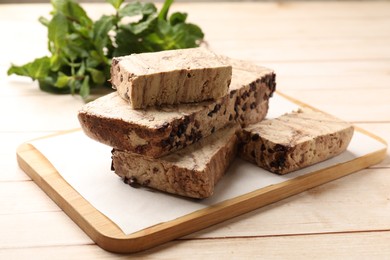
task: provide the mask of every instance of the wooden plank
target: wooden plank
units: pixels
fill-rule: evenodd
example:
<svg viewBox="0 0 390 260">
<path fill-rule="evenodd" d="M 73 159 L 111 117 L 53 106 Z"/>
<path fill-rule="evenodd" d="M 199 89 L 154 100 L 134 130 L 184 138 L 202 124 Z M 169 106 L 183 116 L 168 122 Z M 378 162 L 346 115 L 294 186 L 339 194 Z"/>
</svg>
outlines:
<svg viewBox="0 0 390 260">
<path fill-rule="evenodd" d="M 93 243 L 89 237 L 83 232 L 80 229 L 72 220 L 68 218 L 64 212 L 31 212 L 33 213 L 13 214 L 0 215 L 0 229 L 2 230 L 2 234 L 0 237 L 0 249 L 3 249 L 19 247 L 30 247 L 69 245 L 80 245 L 91 244 Z"/>
<path fill-rule="evenodd" d="M 0 182 L 0 215 L 26 214 L 42 212 L 58 212 L 62 210 L 32 181 L 18 181 L 6 182 L 2 181 L 4 182 Z M 2 230 L 7 233 L 8 227 Z"/>
<path fill-rule="evenodd" d="M 390 177 L 387 169 L 367 169 L 309 190 L 291 197 L 222 223 L 189 235 L 185 238 L 208 238 L 270 236 L 283 236 L 295 234 L 312 234 L 356 232 L 368 230 L 383 230 L 390 229 Z"/>
<path fill-rule="evenodd" d="M 372 77 L 363 76 L 360 74 L 356 74 L 356 76 L 302 76 L 299 75 L 295 76 L 284 76 L 277 73 L 277 88 L 284 92 L 291 90 L 309 91 L 312 90 L 329 90 L 333 91 L 343 89 L 355 90 L 358 89 L 362 90 L 364 89 L 374 91 L 377 89 L 387 89 L 389 85 L 390 79 L 390 75 L 383 74 L 379 74 Z"/>
<path fill-rule="evenodd" d="M 82 257 L 82 259 L 186 259 L 288 259 L 387 259 L 390 254 L 390 248 L 387 244 L 390 239 L 390 231 L 384 231 L 382 232 L 371 232 L 336 234 L 321 234 L 302 236 L 285 236 L 243 238 L 219 239 L 205 239 L 173 241 L 158 247 L 133 255 L 115 254 L 105 251 L 97 246 L 89 245 L 50 246 L 42 247 L 16 248 L 0 249 L 0 259 L 27 259 L 33 256 L 38 256 L 43 259 L 50 259 L 54 257 L 62 259 L 76 259 Z"/>
<path fill-rule="evenodd" d="M 264 63 L 257 62 L 257 64 L 274 69 L 277 74 L 277 76 L 302 78 L 309 77 L 313 78 L 320 77 L 329 77 L 329 80 L 338 79 L 341 77 L 350 78 L 358 77 L 359 80 L 365 78 L 370 79 L 372 86 L 365 86 L 370 88 L 374 87 L 378 76 L 389 76 L 390 72 L 390 59 L 380 59 L 376 60 L 344 61 L 319 61 L 307 62 L 303 61 L 291 62 L 286 61 L 276 62 L 262 62 Z M 372 77 L 376 77 L 373 82 Z"/>
<path fill-rule="evenodd" d="M 184 11 L 189 12 L 190 16 L 195 14 L 199 15 L 203 14 L 203 17 L 207 17 L 212 18 L 215 13 L 220 14 L 220 18 L 241 22 L 246 19 L 274 18 L 277 20 L 284 18 L 291 20 L 300 20 L 331 19 L 336 20 L 361 19 L 373 19 L 383 17 L 389 17 L 390 13 L 388 8 L 390 5 L 387 1 L 346 1 L 339 2 L 309 1 L 260 2 L 227 2 L 223 3 L 207 3 L 207 8 L 209 15 L 205 15 L 204 3 L 177 3 L 172 7 L 172 11 Z M 232 19 L 232 14 L 235 14 L 236 19 Z"/>
<path fill-rule="evenodd" d="M 266 18 L 262 17 L 246 18 L 237 23 L 236 19 L 223 19 L 226 26 L 224 30 L 218 30 L 218 18 L 218 12 L 217 15 L 212 17 L 210 20 L 200 19 L 197 23 L 204 31 L 208 39 L 214 41 L 219 41 L 229 39 L 232 41 L 246 39 L 266 41 L 277 41 L 284 38 L 295 41 L 306 38 L 317 42 L 321 46 L 320 41 L 330 39 L 334 40 L 339 39 L 348 39 L 352 40 L 361 39 L 368 39 L 375 40 L 389 37 L 390 33 L 383 30 L 386 26 L 390 24 L 390 14 L 388 17 L 372 19 L 365 21 L 361 19 L 331 19 L 333 18 L 323 19 L 309 18 L 297 20 L 287 19 L 277 19 L 274 17 Z M 228 38 L 229 33 L 232 35 L 242 35 L 244 38 Z M 270 24 L 267 26 L 253 26 L 254 22 L 260 25 Z"/>
<path fill-rule="evenodd" d="M 232 258 L 255 259 L 266 259 L 270 258 L 285 259 L 300 259 L 304 258 L 311 259 L 344 259 L 348 258 L 353 259 L 362 259 L 373 258 L 383 256 L 388 256 L 390 252 L 387 241 L 390 237 L 389 231 L 383 232 L 355 233 L 320 235 L 296 236 L 257 237 L 248 239 L 243 238 L 223 239 L 190 240 L 177 243 L 173 242 L 163 246 L 144 252 L 134 255 L 136 257 L 147 257 L 155 255 L 159 257 L 166 258 L 175 257 L 175 255 L 186 256 L 193 259 L 206 258 Z"/>
<path fill-rule="evenodd" d="M 18 130 L 14 128 L 15 132 L 4 132 L 0 131 L 0 141 L 1 145 L 0 154 L 0 167 L 1 171 L 0 178 L 0 182 L 7 181 L 28 181 L 32 179 L 29 176 L 25 174 L 23 170 L 21 170 L 17 163 L 16 156 L 16 149 L 21 143 L 49 134 L 49 132 L 41 131 L 43 132 L 31 132 L 15 131 Z"/>
<path fill-rule="evenodd" d="M 390 60 L 373 60 L 371 61 L 339 61 L 317 62 L 305 62 L 301 61 L 295 62 L 256 62 L 260 65 L 266 66 L 275 70 L 276 74 L 277 88 L 281 90 L 316 90 L 365 89 L 370 90 L 375 92 L 375 89 L 388 89 L 390 82 Z"/>
<path fill-rule="evenodd" d="M 314 105 L 319 109 L 327 112 L 331 114 L 337 114 L 338 117 L 348 121 L 357 122 L 389 122 L 390 120 L 390 99 L 390 88 L 384 89 L 371 89 L 368 88 L 364 89 L 355 89 L 305 90 L 306 91 L 297 90 L 283 89 L 283 92 L 308 104 Z"/>
<path fill-rule="evenodd" d="M 380 38 L 374 40 L 362 38 L 363 39 L 329 39 L 327 38 L 316 41 L 302 39 L 292 40 L 288 38 L 283 38 L 275 40 L 264 40 L 244 39 L 240 34 L 232 32 L 227 32 L 236 38 L 243 38 L 238 40 L 210 40 L 209 46 L 214 50 L 218 50 L 222 54 L 235 58 L 247 60 L 254 60 L 262 63 L 272 61 L 328 61 L 333 60 L 337 61 L 352 60 L 390 59 L 390 52 L 388 45 L 388 41 Z M 351 48 L 352 44 L 356 48 Z"/>
<path fill-rule="evenodd" d="M 42 95 L 36 96 L 19 96 L 16 103 L 14 99 L 7 97 L 0 96 L 0 111 L 12 111 L 12 113 L 2 113 L 2 121 L 8 123 L 0 125 L 0 131 L 6 132 L 17 131 L 29 131 L 33 132 L 52 131 L 60 131 L 60 130 L 76 128 L 80 126 L 77 116 L 78 111 L 84 103 L 79 96 L 65 95 L 58 95 L 46 93 Z M 23 108 L 20 107 L 22 103 Z"/>
<path fill-rule="evenodd" d="M 0 62 L 0 66 L 9 66 L 12 64 L 21 65 L 31 61 L 36 58 L 48 55 L 47 44 L 47 29 L 38 22 L 37 20 L 39 16 L 44 15 L 44 13 L 37 13 L 37 16 L 31 21 L 26 21 L 11 19 L 13 20 L 4 20 L 0 19 L 0 26 L 4 31 L 4 35 L 7 35 L 7 40 L 2 42 L 2 47 L 5 50 L 18 50 L 17 54 L 13 51 L 2 51 L 2 58 Z M 0 18 L 5 12 L 0 11 Z M 0 10 L 4 9 L 2 4 Z M 8 25 L 12 22 L 12 26 Z"/>
</svg>

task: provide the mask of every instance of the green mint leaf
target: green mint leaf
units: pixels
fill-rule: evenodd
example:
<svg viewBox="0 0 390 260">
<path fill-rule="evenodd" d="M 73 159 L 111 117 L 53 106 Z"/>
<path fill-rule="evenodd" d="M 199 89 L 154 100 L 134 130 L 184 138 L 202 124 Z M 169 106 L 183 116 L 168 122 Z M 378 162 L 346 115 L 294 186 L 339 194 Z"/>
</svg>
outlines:
<svg viewBox="0 0 390 260">
<path fill-rule="evenodd" d="M 22 76 L 26 76 L 30 77 L 34 80 L 38 79 L 42 79 L 46 77 L 50 69 L 50 58 L 46 57 L 42 57 L 42 58 L 35 59 L 34 61 L 26 64 L 22 66 L 18 66 L 12 65 L 8 71 L 8 75 L 14 74 Z"/>
<path fill-rule="evenodd" d="M 30 77 L 30 75 L 27 68 L 28 66 L 28 64 L 21 66 L 13 65 L 13 63 L 9 69 L 8 68 L 7 75 L 11 75 L 13 74 L 21 76 L 25 76 Z"/>
<path fill-rule="evenodd" d="M 116 10 L 118 10 L 124 1 L 125 0 L 106 0 L 106 2 L 107 2 L 113 6 Z"/>
<path fill-rule="evenodd" d="M 173 33 L 172 27 L 167 21 L 163 20 L 158 20 L 158 24 L 156 32 L 156 34 L 160 39 L 160 41 L 155 40 L 156 43 L 160 42 L 160 46 L 161 44 L 162 50 L 170 50 L 177 49 L 175 39 L 174 40 L 175 35 Z M 151 40 L 150 37 L 149 40 Z"/>
<path fill-rule="evenodd" d="M 68 86 L 69 84 L 70 89 L 70 93 L 73 95 L 80 90 L 82 84 L 80 80 L 73 77 L 70 80 Z"/>
<path fill-rule="evenodd" d="M 157 9 L 154 4 L 150 3 L 133 2 L 126 5 L 120 9 L 118 13 L 120 18 L 126 17 L 126 16 L 130 17 L 138 15 L 146 16 L 154 13 L 158 10 Z"/>
<path fill-rule="evenodd" d="M 87 71 L 91 74 L 93 82 L 94 82 L 99 85 L 104 84 L 106 80 L 106 76 L 105 76 L 104 72 L 96 69 L 90 68 L 88 68 Z"/>
<path fill-rule="evenodd" d="M 40 18 L 38 19 L 41 24 L 47 27 L 49 25 L 50 21 L 44 17 L 40 16 L 42 17 L 38 17 Z"/>
<path fill-rule="evenodd" d="M 74 32 L 78 34 L 82 37 L 86 39 L 88 39 L 92 37 L 92 35 L 91 28 L 77 23 L 73 23 L 75 24 L 72 24 L 72 29 L 74 29 Z"/>
<path fill-rule="evenodd" d="M 77 71 L 76 73 L 76 77 L 77 76 L 83 77 L 85 75 L 86 69 L 85 62 L 83 62 L 85 61 L 81 62 L 80 66 Z"/>
<path fill-rule="evenodd" d="M 152 44 L 147 38 L 150 36 L 146 35 L 140 36 L 135 34 L 129 30 L 123 29 L 119 29 L 117 35 L 116 39 L 117 47 L 114 51 L 113 54 L 114 57 L 128 55 L 132 53 L 139 53 L 155 51 L 162 50 L 158 44 Z"/>
<path fill-rule="evenodd" d="M 151 14 L 153 15 L 149 15 L 146 20 L 135 23 L 131 23 L 126 25 L 122 25 L 121 28 L 122 29 L 128 30 L 132 32 L 135 35 L 139 35 L 145 33 L 146 33 L 149 31 L 151 32 L 155 28 L 157 21 L 157 15 L 155 14 Z"/>
<path fill-rule="evenodd" d="M 164 20 L 158 20 L 158 24 L 156 32 L 149 35 L 145 37 L 145 41 L 149 42 L 153 47 L 155 49 L 168 50 L 188 48 L 194 47 L 198 46 L 200 41 L 203 39 L 204 35 L 202 31 L 198 26 L 191 24 L 183 23 L 179 23 L 173 26 Z"/>
<path fill-rule="evenodd" d="M 56 87 L 62 88 L 68 85 L 68 83 L 71 77 L 70 77 L 65 74 L 61 72 L 59 72 L 56 83 L 55 84 Z"/>
<path fill-rule="evenodd" d="M 201 29 L 197 26 L 193 24 L 187 23 L 189 24 L 179 24 L 175 25 L 172 29 L 172 38 L 174 39 L 175 43 L 175 48 L 189 48 L 198 46 L 201 39 L 203 39 L 204 35 Z"/>
<path fill-rule="evenodd" d="M 60 13 L 64 15 L 71 22 L 77 23 L 82 25 L 85 26 L 90 26 L 93 24 L 92 20 L 88 17 L 86 11 L 77 3 L 72 0 L 51 0 L 52 4 L 54 8 L 54 13 Z"/>
<path fill-rule="evenodd" d="M 116 23 L 116 17 L 112 16 L 108 16 L 104 15 L 100 19 L 96 21 L 93 27 L 93 40 L 96 48 L 98 52 L 102 54 L 103 56 L 104 52 L 103 48 L 109 45 L 107 44 L 112 45 L 109 35 L 109 33 L 114 27 Z"/>
<path fill-rule="evenodd" d="M 89 52 L 89 56 L 86 59 L 86 66 L 90 68 L 92 67 L 93 68 L 98 66 L 99 64 L 104 63 L 104 61 L 101 56 L 100 56 L 96 50 L 93 50 Z"/>
<path fill-rule="evenodd" d="M 156 30 L 157 33 L 160 34 L 161 37 L 167 36 L 172 32 L 172 28 L 168 22 L 164 20 L 158 20 L 158 24 Z"/>
<path fill-rule="evenodd" d="M 87 57 L 90 49 L 94 49 L 93 43 L 91 38 L 80 35 L 81 34 L 77 32 L 69 34 L 66 38 L 66 45 L 62 46 L 61 50 L 65 55 L 69 55 L 70 56 L 66 56 L 71 60 L 75 60 L 75 59 Z"/>
<path fill-rule="evenodd" d="M 65 45 L 67 33 L 68 33 L 68 25 L 66 17 L 62 14 L 58 13 L 53 16 L 53 17 L 48 26 L 48 34 L 49 44 L 51 52 L 55 52 L 55 50 L 60 48 L 60 46 Z"/>
<path fill-rule="evenodd" d="M 173 26 L 177 24 L 183 23 L 185 22 L 187 18 L 187 14 L 186 13 L 176 12 L 172 14 L 171 15 L 169 19 L 169 23 Z"/>
<path fill-rule="evenodd" d="M 80 87 L 79 94 L 80 94 L 83 99 L 84 97 L 84 99 L 88 97 L 90 93 L 89 76 L 86 76 L 83 81 Z"/>
<path fill-rule="evenodd" d="M 81 37 L 79 37 L 72 40 L 66 41 L 66 45 L 63 45 L 60 50 L 62 54 L 64 54 L 68 59 L 69 60 L 73 61 L 88 57 L 89 53 L 88 49 L 93 49 L 93 46 L 90 40 L 87 40 Z"/>
<path fill-rule="evenodd" d="M 65 8 L 65 7 L 67 4 L 68 0 L 52 0 L 50 1 L 52 5 L 54 10 L 52 11 L 56 12 L 60 10 L 66 9 Z"/>
<path fill-rule="evenodd" d="M 50 57 L 50 69 L 53 71 L 58 71 L 61 67 L 63 64 L 62 60 L 60 55 L 56 54 L 52 54 L 54 55 Z"/>
<path fill-rule="evenodd" d="M 56 75 L 52 74 L 49 75 L 43 79 L 38 80 L 39 84 L 39 88 L 43 91 L 50 93 L 59 94 L 66 94 L 70 93 L 69 88 L 63 87 L 65 88 L 59 88 L 55 86 L 56 79 Z"/>
<path fill-rule="evenodd" d="M 141 14 L 145 16 L 148 15 L 155 14 L 157 13 L 157 9 L 155 5 L 152 3 L 142 3 L 142 5 Z"/>
</svg>

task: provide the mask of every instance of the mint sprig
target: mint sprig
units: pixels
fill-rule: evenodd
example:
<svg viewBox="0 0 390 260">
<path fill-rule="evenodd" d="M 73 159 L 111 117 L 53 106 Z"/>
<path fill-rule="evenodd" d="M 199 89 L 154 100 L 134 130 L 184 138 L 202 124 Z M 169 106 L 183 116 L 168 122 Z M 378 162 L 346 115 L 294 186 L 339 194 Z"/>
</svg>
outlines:
<svg viewBox="0 0 390 260">
<path fill-rule="evenodd" d="M 166 0 L 159 12 L 153 3 L 135 2 L 124 4 L 122 0 L 106 0 L 116 11 L 111 15 L 103 15 L 97 21 L 93 21 L 79 4 L 72 0 L 52 0 L 51 21 L 41 16 L 39 20 L 48 30 L 48 49 L 51 55 L 39 58 L 21 66 L 11 65 L 8 71 L 8 75 L 14 74 L 22 76 L 26 76 L 38 81 L 40 89 L 47 92 L 62 94 L 79 94 L 83 99 L 87 100 L 93 90 L 105 87 L 111 87 L 109 83 L 111 61 L 112 57 L 127 55 L 134 53 L 149 52 L 197 47 L 204 38 L 201 28 L 194 24 L 186 23 L 187 13 L 176 12 L 168 16 L 169 9 L 174 0 Z M 139 17 L 139 21 L 125 22 L 129 17 L 133 19 Z"/>
</svg>

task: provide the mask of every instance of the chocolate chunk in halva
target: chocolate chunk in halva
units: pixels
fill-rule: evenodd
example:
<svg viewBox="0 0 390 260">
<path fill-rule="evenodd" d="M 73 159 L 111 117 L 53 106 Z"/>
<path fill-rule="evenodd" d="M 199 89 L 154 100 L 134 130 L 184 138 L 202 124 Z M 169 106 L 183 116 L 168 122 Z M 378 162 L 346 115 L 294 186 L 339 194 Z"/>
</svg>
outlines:
<svg viewBox="0 0 390 260">
<path fill-rule="evenodd" d="M 352 125 L 346 122 L 327 114 L 306 108 L 297 111 L 283 115 L 279 118 L 262 121 L 244 128 L 240 135 L 242 142 L 239 152 L 240 157 L 257 165 L 265 169 L 278 174 L 285 174 L 314 164 L 328 159 L 337 155 L 345 151 L 353 135 L 354 129 Z"/>
<path fill-rule="evenodd" d="M 123 179 L 130 185 L 136 183 L 147 187 L 174 194 L 188 197 L 201 199 L 209 197 L 213 194 L 215 186 L 225 173 L 230 164 L 236 155 L 237 150 L 238 138 L 237 133 L 240 128 L 238 124 L 222 129 L 194 144 L 174 153 L 155 159 L 128 152 L 115 149 L 112 152 L 112 162 L 115 173 Z"/>
</svg>

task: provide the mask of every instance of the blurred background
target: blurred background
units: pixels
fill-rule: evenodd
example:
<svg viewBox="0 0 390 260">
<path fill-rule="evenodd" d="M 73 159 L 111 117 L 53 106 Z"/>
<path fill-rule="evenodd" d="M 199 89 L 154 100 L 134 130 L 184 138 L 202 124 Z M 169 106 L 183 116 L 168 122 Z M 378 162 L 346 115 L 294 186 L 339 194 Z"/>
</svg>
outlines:
<svg viewBox="0 0 390 260">
<path fill-rule="evenodd" d="M 174 2 L 228 2 L 292 2 L 297 1 L 299 0 L 212 0 L 214 1 L 208 0 L 177 0 Z M 3 3 L 48 3 L 51 1 L 49 0 L 0 0 L 0 4 Z M 103 2 L 106 0 L 75 0 L 78 2 L 88 3 L 99 2 Z M 356 2 L 356 0 L 333 0 L 329 2 Z M 151 1 L 139 0 L 139 2 L 163 2 L 163 0 L 155 0 Z M 315 2 L 319 0 L 301 0 L 299 1 L 307 2 Z M 380 0 L 371 0 L 371 2 L 374 1 L 382 1 Z M 126 0 L 125 2 L 131 2 L 130 0 Z"/>
</svg>

